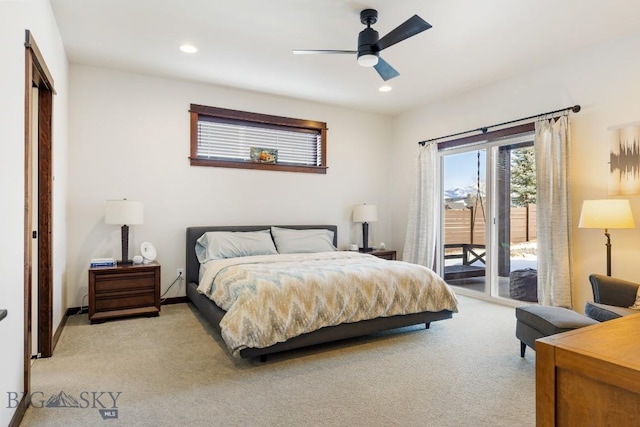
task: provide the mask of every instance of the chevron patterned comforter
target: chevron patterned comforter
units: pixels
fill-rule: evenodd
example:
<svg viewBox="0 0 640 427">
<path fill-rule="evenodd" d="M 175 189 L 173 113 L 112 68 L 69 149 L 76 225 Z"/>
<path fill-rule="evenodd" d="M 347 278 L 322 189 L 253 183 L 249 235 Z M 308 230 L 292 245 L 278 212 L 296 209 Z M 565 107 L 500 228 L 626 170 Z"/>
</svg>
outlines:
<svg viewBox="0 0 640 427">
<path fill-rule="evenodd" d="M 234 356 L 238 357 L 243 348 L 265 348 L 293 337 L 325 327 L 368 319 L 420 312 L 448 310 L 457 313 L 457 301 L 454 293 L 438 275 L 426 267 L 399 261 L 390 261 L 361 253 L 336 251 L 322 253 L 252 256 L 210 261 L 201 265 L 199 290 L 227 312 L 220 323 L 222 336 Z"/>
</svg>

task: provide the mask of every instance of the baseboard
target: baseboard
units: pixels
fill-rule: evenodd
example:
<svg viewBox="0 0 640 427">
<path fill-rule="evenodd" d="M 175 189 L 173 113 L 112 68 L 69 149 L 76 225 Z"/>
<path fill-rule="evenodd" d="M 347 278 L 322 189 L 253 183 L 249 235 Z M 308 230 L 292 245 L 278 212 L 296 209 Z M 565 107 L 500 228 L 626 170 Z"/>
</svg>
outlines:
<svg viewBox="0 0 640 427">
<path fill-rule="evenodd" d="M 52 340 L 52 348 L 51 350 L 53 354 L 53 352 L 61 335 L 61 334 L 69 316 L 68 311 L 65 314 L 62 318 L 57 328 Z"/>
<path fill-rule="evenodd" d="M 13 416 L 11 420 L 8 425 L 10 427 L 19 427 L 23 419 L 27 409 L 29 405 L 29 400 L 27 397 L 27 393 L 23 393 L 23 396 L 19 403 Z"/>
<path fill-rule="evenodd" d="M 82 307 L 69 307 L 66 312 L 65 317 L 69 318 L 69 316 L 81 314 L 88 313 L 88 306 L 84 306 Z"/>
<path fill-rule="evenodd" d="M 161 303 L 161 305 L 166 305 L 184 303 L 188 303 L 189 301 L 188 297 L 186 296 L 180 296 L 178 297 L 173 297 L 164 299 Z"/>
</svg>

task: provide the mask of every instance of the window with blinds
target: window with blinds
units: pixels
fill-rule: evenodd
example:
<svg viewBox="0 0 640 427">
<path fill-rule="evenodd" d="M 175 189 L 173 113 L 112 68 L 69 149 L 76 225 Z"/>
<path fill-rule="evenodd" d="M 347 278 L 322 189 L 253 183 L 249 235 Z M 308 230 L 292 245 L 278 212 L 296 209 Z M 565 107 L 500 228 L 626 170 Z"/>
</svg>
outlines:
<svg viewBox="0 0 640 427">
<path fill-rule="evenodd" d="M 191 117 L 191 164 L 197 166 L 229 167 L 319 173 L 326 173 L 326 123 L 306 120 L 296 119 L 203 106 L 192 104 L 190 109 Z"/>
</svg>

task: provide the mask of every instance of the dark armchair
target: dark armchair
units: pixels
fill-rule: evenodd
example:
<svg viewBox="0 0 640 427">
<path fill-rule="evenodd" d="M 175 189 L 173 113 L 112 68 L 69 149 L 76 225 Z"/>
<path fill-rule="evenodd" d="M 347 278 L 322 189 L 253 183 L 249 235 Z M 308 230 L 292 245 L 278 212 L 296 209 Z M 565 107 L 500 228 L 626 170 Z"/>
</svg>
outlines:
<svg viewBox="0 0 640 427">
<path fill-rule="evenodd" d="M 633 305 L 636 299 L 636 295 L 640 284 L 607 276 L 596 274 L 591 274 L 589 278 L 592 288 L 594 301 L 585 303 L 585 315 L 601 322 L 632 314 L 640 313 L 640 311 L 628 308 Z"/>
</svg>

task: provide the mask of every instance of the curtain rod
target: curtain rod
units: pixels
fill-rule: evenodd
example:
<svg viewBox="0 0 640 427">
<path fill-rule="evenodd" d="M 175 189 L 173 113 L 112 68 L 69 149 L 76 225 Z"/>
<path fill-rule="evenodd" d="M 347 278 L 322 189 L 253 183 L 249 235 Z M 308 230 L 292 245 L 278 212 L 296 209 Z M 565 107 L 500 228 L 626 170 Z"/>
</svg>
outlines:
<svg viewBox="0 0 640 427">
<path fill-rule="evenodd" d="M 527 117 L 509 121 L 484 127 L 479 128 L 435 138 L 430 139 L 418 142 L 419 145 L 424 145 L 429 142 L 435 141 L 474 132 L 478 132 L 487 133 L 488 129 L 491 128 L 533 119 L 544 116 L 554 114 L 571 110 L 572 112 L 577 113 L 581 110 L 581 105 L 576 105 L 574 106 L 560 109 Z"/>
</svg>

